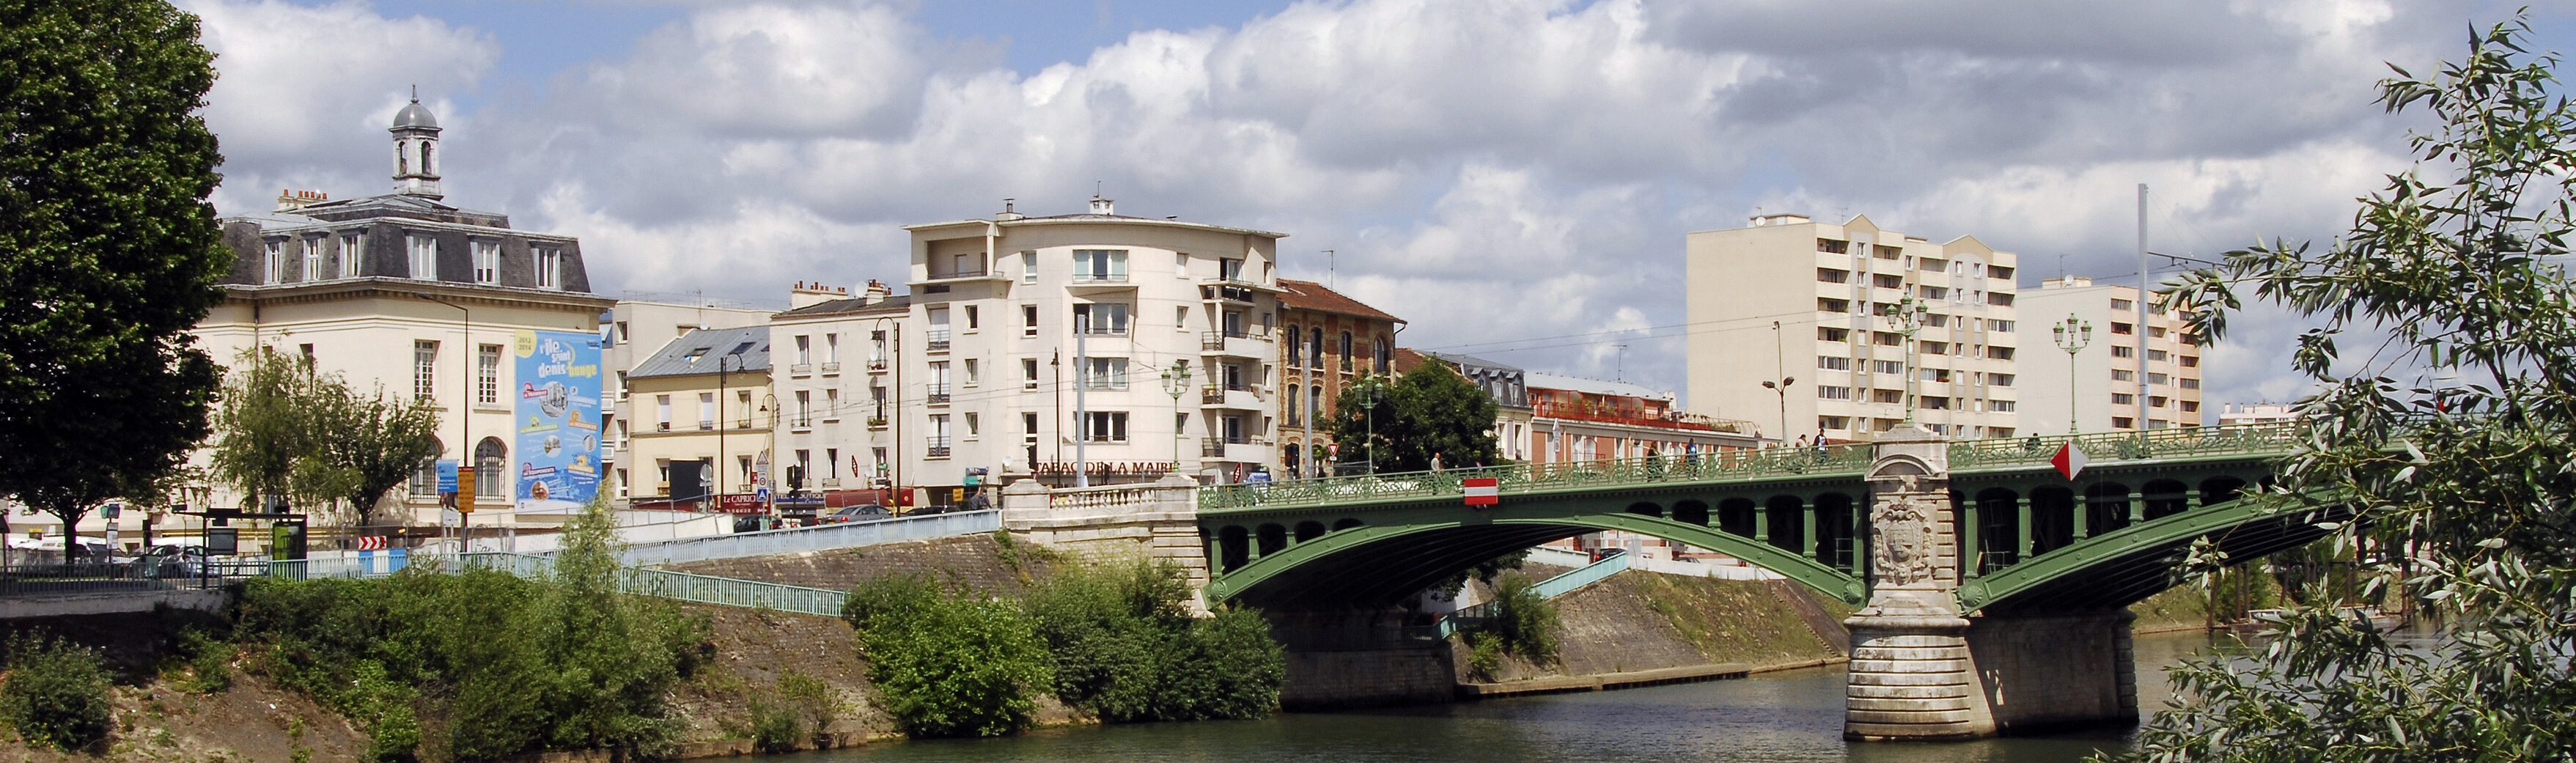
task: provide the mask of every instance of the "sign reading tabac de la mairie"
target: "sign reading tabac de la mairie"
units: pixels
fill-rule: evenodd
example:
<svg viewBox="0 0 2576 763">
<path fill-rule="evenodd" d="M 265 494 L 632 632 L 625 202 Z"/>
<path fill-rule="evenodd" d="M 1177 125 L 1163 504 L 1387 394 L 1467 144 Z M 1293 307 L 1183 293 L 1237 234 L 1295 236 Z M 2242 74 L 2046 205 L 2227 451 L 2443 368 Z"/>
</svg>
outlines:
<svg viewBox="0 0 2576 763">
<path fill-rule="evenodd" d="M 597 333 L 519 330 L 516 339 L 516 378 L 519 390 L 513 417 L 518 429 L 513 461 L 517 468 L 516 505 L 522 511 L 551 512 L 576 510 L 597 495 L 600 478 L 601 416 L 601 339 Z"/>
</svg>

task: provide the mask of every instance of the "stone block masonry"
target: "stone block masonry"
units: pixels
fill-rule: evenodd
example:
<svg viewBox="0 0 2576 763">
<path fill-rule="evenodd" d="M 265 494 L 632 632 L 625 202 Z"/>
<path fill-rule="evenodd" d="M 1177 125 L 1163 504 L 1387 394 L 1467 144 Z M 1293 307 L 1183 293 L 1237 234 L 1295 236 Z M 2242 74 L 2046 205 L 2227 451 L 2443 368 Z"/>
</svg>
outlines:
<svg viewBox="0 0 2576 763">
<path fill-rule="evenodd" d="M 1973 618 L 1966 634 L 1966 647 L 1977 674 L 1983 696 L 1997 733 L 2031 732 L 2058 726 L 2085 725 L 2138 720 L 2135 669 L 2130 625 L 2134 615 L 2124 609 L 2063 615 Z"/>
</svg>

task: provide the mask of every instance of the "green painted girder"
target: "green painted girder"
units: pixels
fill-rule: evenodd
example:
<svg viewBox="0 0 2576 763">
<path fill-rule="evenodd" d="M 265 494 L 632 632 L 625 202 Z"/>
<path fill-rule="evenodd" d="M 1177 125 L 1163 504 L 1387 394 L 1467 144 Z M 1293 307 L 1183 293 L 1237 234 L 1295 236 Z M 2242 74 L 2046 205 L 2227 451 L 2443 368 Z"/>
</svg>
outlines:
<svg viewBox="0 0 2576 763">
<path fill-rule="evenodd" d="M 1335 531 L 1250 560 L 1238 569 L 1216 574 L 1208 589 L 1212 599 L 1227 600 L 1252 594 L 1297 569 L 1316 564 L 1382 566 L 1393 575 L 1408 562 L 1407 553 L 1437 534 L 1455 535 L 1488 529 L 1497 534 L 1521 530 L 1528 537 L 1564 537 L 1597 530 L 1627 531 L 1720 552 L 1782 575 L 1854 606 L 1866 601 L 1867 592 L 1861 579 L 1800 554 L 1713 528 L 1574 502 L 1506 501 L 1500 506 L 1478 509 L 1456 504 L 1424 504 L 1371 508 L 1340 515 L 1363 518 L 1368 524 Z M 1217 538 L 1219 528 L 1232 524 L 1252 531 L 1263 521 L 1285 525 L 1311 519 L 1330 524 L 1337 514 L 1317 511 L 1293 512 L 1235 512 L 1203 514 L 1201 524 L 1208 538 Z M 1246 540 L 1257 547 L 1257 537 Z"/>
<path fill-rule="evenodd" d="M 1964 582 L 1956 593 L 1962 612 L 2011 607 L 2016 599 L 2065 582 L 2093 588 L 2101 593 L 2099 604 L 2126 605 L 2172 585 L 2169 576 L 2180 550 L 2204 535 L 2220 541 L 2234 563 L 2245 563 L 2268 553 L 2322 537 L 2326 530 L 2312 526 L 2315 521 L 2338 520 L 2349 514 L 2316 515 L 2309 509 L 2280 507 L 2277 500 L 2250 497 L 2200 508 L 2093 536 Z M 2114 574 L 2152 577 L 2123 580 L 2107 579 Z M 2226 543 L 2239 532 L 2245 534 L 2232 549 Z"/>
</svg>

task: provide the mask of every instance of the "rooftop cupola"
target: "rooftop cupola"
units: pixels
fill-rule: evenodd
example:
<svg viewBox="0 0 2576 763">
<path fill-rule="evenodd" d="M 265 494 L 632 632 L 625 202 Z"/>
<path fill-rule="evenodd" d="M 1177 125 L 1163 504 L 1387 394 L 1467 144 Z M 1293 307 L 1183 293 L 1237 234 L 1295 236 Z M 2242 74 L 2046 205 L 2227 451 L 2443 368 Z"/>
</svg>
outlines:
<svg viewBox="0 0 2576 763">
<path fill-rule="evenodd" d="M 437 146 L 441 130 L 434 116 L 420 101 L 415 87 L 411 101 L 397 113 L 389 130 L 396 148 L 395 193 L 438 199 L 443 197 L 438 170 Z"/>
</svg>

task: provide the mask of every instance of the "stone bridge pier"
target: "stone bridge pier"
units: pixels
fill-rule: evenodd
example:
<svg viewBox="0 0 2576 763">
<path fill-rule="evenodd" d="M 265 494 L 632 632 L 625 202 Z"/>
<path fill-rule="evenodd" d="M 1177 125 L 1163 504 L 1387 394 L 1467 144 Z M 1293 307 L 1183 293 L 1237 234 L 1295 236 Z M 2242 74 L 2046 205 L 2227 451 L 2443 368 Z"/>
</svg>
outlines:
<svg viewBox="0 0 2576 763">
<path fill-rule="evenodd" d="M 1854 643 L 1848 668 L 1846 738 L 1876 741 L 1965 739 L 2051 727 L 2135 722 L 2138 716 L 2129 614 L 2125 609 L 2009 616 L 1961 612 L 1955 594 L 1964 567 L 1948 485 L 1947 441 L 1928 433 L 1901 431 L 1878 442 L 1868 481 L 1872 497 L 1870 550 L 1875 583 L 1868 604 L 1846 621 Z"/>
</svg>

